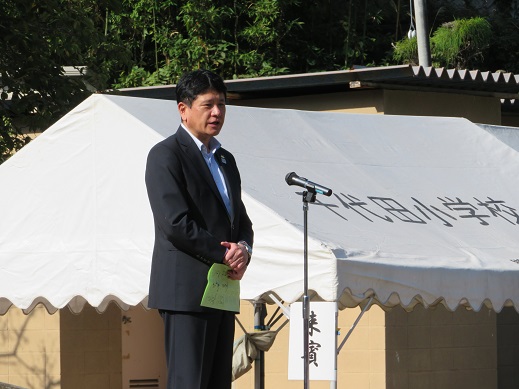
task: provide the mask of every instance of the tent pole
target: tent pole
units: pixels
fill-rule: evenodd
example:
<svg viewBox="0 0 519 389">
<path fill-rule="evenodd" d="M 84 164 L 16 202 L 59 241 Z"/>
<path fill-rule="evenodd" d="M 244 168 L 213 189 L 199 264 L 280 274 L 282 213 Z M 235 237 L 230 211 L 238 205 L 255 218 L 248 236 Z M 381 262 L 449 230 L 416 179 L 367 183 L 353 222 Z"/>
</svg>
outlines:
<svg viewBox="0 0 519 389">
<path fill-rule="evenodd" d="M 367 303 L 360 313 L 350 329 L 341 343 L 337 349 L 337 354 L 339 354 L 341 350 L 351 334 L 358 324 L 364 314 L 370 307 L 374 297 L 372 296 L 371 296 Z"/>
<path fill-rule="evenodd" d="M 265 372 L 264 355 L 264 351 L 258 350 L 257 356 L 254 362 L 254 389 L 265 389 Z M 260 302 L 254 301 L 254 331 L 260 331 L 265 330 L 265 326 L 264 321 L 266 314 L 265 304 Z"/>
<path fill-rule="evenodd" d="M 335 331 L 336 331 L 334 339 L 335 340 L 334 349 L 335 353 L 333 363 L 334 361 L 334 378 L 330 383 L 330 389 L 336 389 L 337 387 L 337 376 L 338 354 L 338 348 L 337 350 L 338 342 L 338 304 L 336 300 L 335 305 Z"/>
</svg>

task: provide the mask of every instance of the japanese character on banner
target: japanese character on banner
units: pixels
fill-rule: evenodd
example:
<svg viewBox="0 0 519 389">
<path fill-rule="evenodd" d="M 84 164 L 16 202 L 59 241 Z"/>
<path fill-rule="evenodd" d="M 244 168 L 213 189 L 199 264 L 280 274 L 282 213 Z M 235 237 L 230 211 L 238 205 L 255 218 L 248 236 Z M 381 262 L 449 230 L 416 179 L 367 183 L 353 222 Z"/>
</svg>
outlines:
<svg viewBox="0 0 519 389">
<path fill-rule="evenodd" d="M 309 380 L 325 380 L 332 381 L 334 378 L 334 372 L 335 360 L 337 352 L 336 347 L 336 303 L 332 302 L 310 302 L 308 322 L 308 354 Z M 298 302 L 291 304 L 290 312 L 289 360 L 288 380 L 304 380 L 304 345 L 302 309 L 302 303 Z"/>
</svg>

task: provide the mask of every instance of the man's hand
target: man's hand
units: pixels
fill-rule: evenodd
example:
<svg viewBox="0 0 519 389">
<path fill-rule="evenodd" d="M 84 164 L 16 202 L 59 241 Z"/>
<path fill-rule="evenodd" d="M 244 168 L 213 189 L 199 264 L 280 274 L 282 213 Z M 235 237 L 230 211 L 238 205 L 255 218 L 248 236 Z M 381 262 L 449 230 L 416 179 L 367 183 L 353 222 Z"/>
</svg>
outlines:
<svg viewBox="0 0 519 389">
<path fill-rule="evenodd" d="M 247 268 L 247 266 L 243 266 L 240 270 L 229 270 L 227 273 L 228 278 L 232 279 L 233 280 L 241 280 Z"/>
<path fill-rule="evenodd" d="M 221 242 L 221 245 L 227 248 L 227 251 L 223 263 L 229 266 L 231 270 L 240 272 L 243 268 L 243 273 L 247 267 L 248 255 L 247 251 L 245 247 L 236 243 L 226 242 Z"/>
</svg>

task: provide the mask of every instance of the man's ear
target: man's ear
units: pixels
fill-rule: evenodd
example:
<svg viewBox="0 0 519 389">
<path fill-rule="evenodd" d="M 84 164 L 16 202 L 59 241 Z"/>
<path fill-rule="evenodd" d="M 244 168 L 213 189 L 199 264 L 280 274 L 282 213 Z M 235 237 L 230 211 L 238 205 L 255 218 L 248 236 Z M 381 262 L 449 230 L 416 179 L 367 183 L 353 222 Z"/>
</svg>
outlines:
<svg viewBox="0 0 519 389">
<path fill-rule="evenodd" d="M 186 109 L 189 107 L 183 102 L 179 102 L 177 105 L 178 110 L 181 117 L 182 122 L 184 122 L 186 118 Z"/>
</svg>

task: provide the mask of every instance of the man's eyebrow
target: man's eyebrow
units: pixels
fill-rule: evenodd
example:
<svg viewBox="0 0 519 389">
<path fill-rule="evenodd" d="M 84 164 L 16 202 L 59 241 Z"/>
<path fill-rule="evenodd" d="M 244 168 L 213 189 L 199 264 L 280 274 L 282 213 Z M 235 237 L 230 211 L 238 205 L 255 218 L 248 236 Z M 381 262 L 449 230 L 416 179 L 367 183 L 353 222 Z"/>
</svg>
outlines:
<svg viewBox="0 0 519 389">
<path fill-rule="evenodd" d="M 200 102 L 202 104 L 206 103 L 219 102 L 224 102 L 227 100 L 224 98 L 219 98 L 221 97 L 215 98 L 211 98 L 213 97 L 209 98 L 201 99 Z"/>
</svg>

